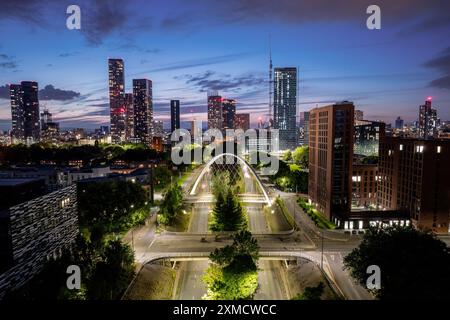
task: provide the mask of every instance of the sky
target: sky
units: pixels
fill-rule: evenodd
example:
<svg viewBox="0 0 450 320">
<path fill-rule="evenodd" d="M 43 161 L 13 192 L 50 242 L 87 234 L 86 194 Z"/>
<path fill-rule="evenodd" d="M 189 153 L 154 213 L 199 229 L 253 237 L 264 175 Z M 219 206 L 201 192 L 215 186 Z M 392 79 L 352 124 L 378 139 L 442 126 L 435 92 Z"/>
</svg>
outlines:
<svg viewBox="0 0 450 320">
<path fill-rule="evenodd" d="M 450 0 L 376 0 L 381 10 L 381 30 L 370 30 L 366 27 L 367 7 L 375 2 L 367 0 L 226 0 L 166 0 L 162 1 L 146 0 L 74 0 L 20 1 L 0 0 L 0 130 L 10 129 L 11 116 L 8 84 L 29 80 L 39 81 L 40 109 L 48 108 L 62 128 L 83 127 L 90 129 L 109 124 L 109 111 L 107 58 L 123 58 L 125 63 L 125 91 L 131 92 L 133 78 L 147 78 L 153 80 L 154 118 L 165 121 L 165 128 L 169 125 L 171 99 L 181 99 L 181 121 L 206 120 L 207 91 L 216 89 L 222 96 L 237 99 L 237 112 L 250 112 L 252 124 L 267 116 L 269 99 L 269 49 L 271 45 L 274 67 L 298 67 L 298 112 L 344 100 L 353 101 L 357 109 L 363 110 L 365 119 L 393 122 L 398 115 L 409 122 L 417 119 L 419 105 L 430 95 L 441 119 L 450 121 Z M 81 30 L 69 30 L 66 26 L 67 6 L 77 4 L 81 10 Z"/>
</svg>

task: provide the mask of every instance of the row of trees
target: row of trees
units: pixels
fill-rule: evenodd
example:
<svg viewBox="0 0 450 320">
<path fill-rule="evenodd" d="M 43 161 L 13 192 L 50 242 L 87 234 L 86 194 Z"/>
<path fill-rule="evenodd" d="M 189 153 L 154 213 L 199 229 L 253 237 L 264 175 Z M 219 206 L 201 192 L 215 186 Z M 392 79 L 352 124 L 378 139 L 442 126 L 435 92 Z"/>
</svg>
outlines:
<svg viewBox="0 0 450 320">
<path fill-rule="evenodd" d="M 83 160 L 84 163 L 93 165 L 112 162 L 116 160 L 121 160 L 129 162 L 138 161 L 145 161 L 151 159 L 167 159 L 166 155 L 159 154 L 154 150 L 143 144 L 136 144 L 116 145 L 108 144 L 76 146 L 72 145 L 63 145 L 59 146 L 41 143 L 28 146 L 21 144 L 17 145 L 5 146 L 0 146 L 0 163 L 11 164 L 39 164 L 43 161 L 50 161 L 60 165 L 66 165 L 69 160 Z"/>
<path fill-rule="evenodd" d="M 148 202 L 148 193 L 140 184 L 119 180 L 109 180 L 90 183 L 80 184 L 78 188 L 78 202 L 79 222 L 82 230 L 86 230 L 89 234 L 89 239 L 94 243 L 101 241 L 106 234 L 115 233 L 119 233 L 127 230 L 133 226 L 144 222 L 149 213 Z"/>
<path fill-rule="evenodd" d="M 210 255 L 211 264 L 206 271 L 203 280 L 207 287 L 207 292 L 203 299 L 214 300 L 239 300 L 252 298 L 258 286 L 257 263 L 259 256 L 259 246 L 256 239 L 252 237 L 252 234 L 248 231 L 243 230 L 233 235 L 233 244 L 220 249 L 215 249 Z"/>
</svg>

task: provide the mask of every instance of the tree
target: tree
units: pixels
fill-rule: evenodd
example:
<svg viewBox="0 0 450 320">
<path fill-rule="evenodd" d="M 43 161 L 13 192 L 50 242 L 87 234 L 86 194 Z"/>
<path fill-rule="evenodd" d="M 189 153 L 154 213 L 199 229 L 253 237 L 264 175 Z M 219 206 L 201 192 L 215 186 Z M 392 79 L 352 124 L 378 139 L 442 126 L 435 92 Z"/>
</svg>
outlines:
<svg viewBox="0 0 450 320">
<path fill-rule="evenodd" d="M 216 203 L 213 212 L 213 221 L 211 225 L 211 230 L 216 231 L 235 231 L 240 230 L 246 228 L 247 224 L 246 217 L 243 209 L 237 197 L 229 187 L 226 191 L 225 195 L 223 191 L 218 193 Z"/>
<path fill-rule="evenodd" d="M 254 239 L 249 231 L 241 231 L 233 235 L 233 244 L 220 249 L 216 249 L 210 255 L 210 259 L 213 263 L 207 270 L 203 279 L 207 287 L 206 299 L 219 300 L 230 300 L 251 299 L 258 286 L 257 269 L 257 261 L 259 257 L 259 247 L 255 238 Z"/>
<path fill-rule="evenodd" d="M 302 147 L 297 147 L 292 154 L 292 159 L 294 163 L 300 165 L 304 168 L 308 168 L 309 156 L 309 150 L 308 146 L 300 146 Z"/>
<path fill-rule="evenodd" d="M 161 220 L 159 221 L 163 224 L 170 225 L 181 211 L 183 198 L 182 188 L 176 183 L 172 183 L 163 195 L 163 199 L 160 205 Z"/>
<path fill-rule="evenodd" d="M 321 282 L 315 287 L 307 287 L 305 288 L 303 293 L 299 294 L 295 297 L 294 296 L 294 300 L 321 300 L 321 297 L 324 291 L 325 286 L 324 286 L 323 282 Z"/>
<path fill-rule="evenodd" d="M 116 299 L 124 292 L 134 275 L 134 253 L 128 245 L 122 243 L 119 239 L 115 239 L 108 242 L 105 246 L 100 260 L 96 265 L 88 285 L 88 297 L 95 300 Z"/>
<path fill-rule="evenodd" d="M 91 234 L 95 236 L 95 240 L 102 240 L 104 234 L 114 232 L 120 232 L 130 227 L 130 224 L 133 219 L 133 213 L 145 206 L 148 199 L 146 190 L 139 184 L 126 181 L 107 181 L 95 182 L 81 185 L 78 189 L 78 203 L 79 221 L 82 228 L 87 228 Z"/>
<path fill-rule="evenodd" d="M 385 228 L 370 228 L 365 235 L 361 244 L 345 257 L 344 261 L 345 267 L 349 269 L 352 276 L 365 286 L 368 278 L 367 269 L 369 265 L 378 265 L 381 271 L 381 289 L 372 291 L 378 298 L 387 300 L 398 299 L 406 300 L 429 299 L 450 299 L 450 293 L 448 289 L 450 285 L 450 253 L 445 243 L 435 238 L 432 234 L 409 227 L 394 226 Z"/>
</svg>

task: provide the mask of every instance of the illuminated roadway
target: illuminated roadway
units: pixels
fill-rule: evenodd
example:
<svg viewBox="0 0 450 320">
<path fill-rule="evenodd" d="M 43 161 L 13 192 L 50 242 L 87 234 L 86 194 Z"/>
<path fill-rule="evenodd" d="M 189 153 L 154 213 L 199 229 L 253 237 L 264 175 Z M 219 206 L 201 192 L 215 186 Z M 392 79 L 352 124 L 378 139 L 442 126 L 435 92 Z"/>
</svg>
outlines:
<svg viewBox="0 0 450 320">
<path fill-rule="evenodd" d="M 184 258 L 191 259 L 200 258 L 204 261 L 194 261 L 184 262 L 181 268 L 183 274 L 179 280 L 180 292 L 179 298 L 186 299 L 200 299 L 205 291 L 200 278 L 207 266 L 206 258 L 215 248 L 224 246 L 231 243 L 230 235 L 223 235 L 218 243 L 215 236 L 207 233 L 208 227 L 208 203 L 199 203 L 195 205 L 188 233 L 163 232 L 159 235 L 155 234 L 151 225 L 138 229 L 134 238 L 134 246 L 136 261 L 143 264 L 156 259 L 167 258 Z M 251 204 L 248 211 L 250 228 L 260 247 L 261 256 L 259 277 L 260 285 L 259 295 L 254 298 L 277 299 L 285 299 L 279 283 L 273 276 L 274 261 L 267 261 L 267 257 L 274 256 L 284 258 L 306 256 L 318 264 L 321 262 L 322 231 L 315 226 L 308 217 L 295 202 L 296 196 L 292 194 L 271 190 L 271 193 L 278 193 L 284 200 L 288 210 L 294 217 L 301 230 L 285 234 L 269 234 L 264 216 L 257 204 Z M 360 244 L 360 237 L 346 235 L 336 231 L 324 231 L 323 245 L 324 249 L 324 270 L 340 292 L 348 299 L 374 299 L 371 295 L 351 278 L 347 271 L 343 270 L 343 257 Z M 188 189 L 198 174 L 198 169 L 183 184 L 183 189 Z M 126 241 L 131 244 L 128 237 Z"/>
</svg>

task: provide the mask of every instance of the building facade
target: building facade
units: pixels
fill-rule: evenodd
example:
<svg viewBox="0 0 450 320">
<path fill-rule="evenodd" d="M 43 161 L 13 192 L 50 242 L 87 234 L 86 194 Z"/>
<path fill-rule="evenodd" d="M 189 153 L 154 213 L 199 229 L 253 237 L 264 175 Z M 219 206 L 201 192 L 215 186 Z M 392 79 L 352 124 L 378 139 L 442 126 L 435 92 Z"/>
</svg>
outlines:
<svg viewBox="0 0 450 320">
<path fill-rule="evenodd" d="M 274 115 L 273 123 L 274 129 L 279 129 L 279 146 L 281 150 L 290 149 L 294 149 L 297 145 L 296 122 L 297 87 L 297 68 L 287 67 L 289 68 L 274 68 L 274 99 L 273 103 Z"/>
<path fill-rule="evenodd" d="M 134 115 L 134 133 L 136 140 L 141 142 L 150 146 L 152 144 L 153 126 L 153 116 L 152 93 L 152 84 L 151 80 L 145 79 L 133 79 L 133 93 Z"/>
<path fill-rule="evenodd" d="M 125 131 L 126 141 L 132 141 L 134 137 L 134 111 L 133 98 L 133 94 L 131 93 L 125 93 L 124 96 L 124 100 L 123 104 L 125 108 L 126 112 Z"/>
<path fill-rule="evenodd" d="M 12 124 L 12 143 L 21 143 L 32 144 L 40 141 L 40 128 L 38 90 L 38 83 L 33 81 L 22 81 L 21 84 L 14 84 L 10 85 L 11 112 Z"/>
<path fill-rule="evenodd" d="M 171 132 L 173 132 L 178 129 L 180 129 L 180 100 L 172 100 L 170 101 L 171 117 Z"/>
<path fill-rule="evenodd" d="M 222 97 L 218 95 L 216 93 L 213 95 L 208 95 L 207 117 L 208 123 L 208 129 L 217 129 L 222 130 L 223 116 L 222 110 L 223 112 L 222 103 Z"/>
<path fill-rule="evenodd" d="M 411 218 L 412 223 L 419 228 L 428 229 L 438 233 L 449 233 L 450 207 L 450 141 L 443 139 L 432 140 L 392 137 L 387 137 L 380 143 L 378 195 L 378 205 L 385 210 L 396 210 L 406 212 Z"/>
<path fill-rule="evenodd" d="M 0 298 L 9 290 L 18 289 L 26 283 L 39 272 L 48 260 L 58 256 L 75 241 L 78 234 L 77 194 L 76 185 L 68 187 L 34 199 L 15 205 L 3 213 L 0 229 L 6 237 L 1 237 L 7 241 L 8 264 L 0 276 Z"/>
<path fill-rule="evenodd" d="M 118 143 L 126 141 L 126 109 L 124 104 L 125 90 L 124 63 L 122 59 L 109 59 L 108 62 L 109 86 L 110 112 L 110 125 L 111 139 L 112 143 Z"/>
<path fill-rule="evenodd" d="M 362 209 L 375 208 L 377 205 L 377 195 L 378 173 L 378 164 L 357 164 L 353 163 L 352 186 L 352 208 L 364 208 Z"/>
<path fill-rule="evenodd" d="M 419 107 L 419 118 L 418 122 L 419 130 L 419 137 L 425 139 L 433 138 L 438 136 L 438 123 L 439 121 L 437 115 L 437 110 L 432 107 L 432 99 L 430 96 L 425 102 L 425 104 Z"/>
<path fill-rule="evenodd" d="M 222 102 L 222 117 L 223 115 L 222 124 L 222 130 L 231 129 L 235 129 L 235 125 L 236 105 L 236 100 L 232 99 L 223 99 Z"/>
<path fill-rule="evenodd" d="M 330 220 L 340 219 L 349 214 L 351 206 L 352 186 L 351 176 L 352 172 L 353 152 L 354 118 L 354 106 L 352 102 L 343 101 L 345 102 L 310 110 L 309 137 L 309 199 L 322 214 Z"/>
</svg>

